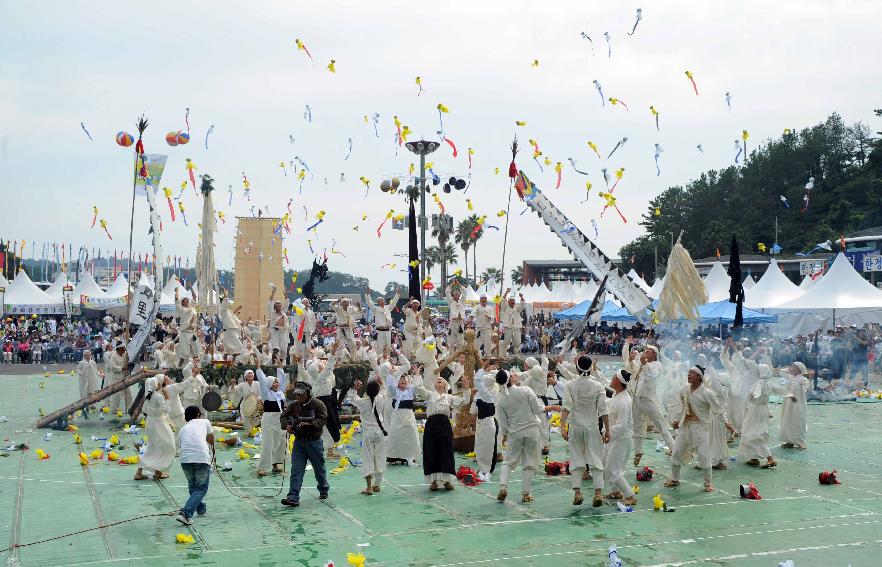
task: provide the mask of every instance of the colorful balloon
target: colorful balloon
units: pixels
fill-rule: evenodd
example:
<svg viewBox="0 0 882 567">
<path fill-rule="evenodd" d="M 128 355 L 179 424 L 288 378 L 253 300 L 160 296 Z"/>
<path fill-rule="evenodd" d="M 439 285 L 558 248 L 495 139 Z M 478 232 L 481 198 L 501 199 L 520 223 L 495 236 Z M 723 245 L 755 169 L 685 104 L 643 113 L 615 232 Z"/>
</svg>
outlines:
<svg viewBox="0 0 882 567">
<path fill-rule="evenodd" d="M 176 135 L 177 141 L 178 144 L 183 145 L 187 144 L 190 140 L 190 136 L 188 132 L 182 131 L 178 131 Z"/>
<path fill-rule="evenodd" d="M 130 147 L 134 143 L 134 139 L 132 135 L 124 131 L 120 131 L 116 136 L 116 140 L 117 144 L 123 147 Z"/>
<path fill-rule="evenodd" d="M 165 138 L 168 145 L 173 147 L 178 145 L 178 133 L 173 131 L 168 133 L 167 133 Z"/>
</svg>

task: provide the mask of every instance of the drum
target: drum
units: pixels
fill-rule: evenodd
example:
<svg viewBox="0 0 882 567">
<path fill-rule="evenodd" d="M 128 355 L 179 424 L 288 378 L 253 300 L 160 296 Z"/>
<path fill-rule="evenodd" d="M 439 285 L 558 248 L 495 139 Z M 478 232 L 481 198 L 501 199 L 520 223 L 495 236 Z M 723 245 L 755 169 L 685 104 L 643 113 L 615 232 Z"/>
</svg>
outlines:
<svg viewBox="0 0 882 567">
<path fill-rule="evenodd" d="M 203 395 L 202 400 L 202 407 L 207 411 L 216 411 L 221 408 L 222 403 L 222 399 L 219 393 L 215 391 L 210 391 Z"/>
<path fill-rule="evenodd" d="M 250 395 L 241 402 L 240 409 L 241 414 L 250 418 L 254 418 L 258 412 L 258 404 L 256 396 Z"/>
</svg>

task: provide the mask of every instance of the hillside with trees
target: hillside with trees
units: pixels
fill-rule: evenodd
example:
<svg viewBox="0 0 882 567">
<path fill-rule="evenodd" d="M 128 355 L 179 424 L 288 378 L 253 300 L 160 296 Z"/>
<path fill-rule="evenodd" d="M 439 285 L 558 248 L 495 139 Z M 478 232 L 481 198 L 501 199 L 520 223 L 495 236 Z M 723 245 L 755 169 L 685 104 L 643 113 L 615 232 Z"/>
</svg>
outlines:
<svg viewBox="0 0 882 567">
<path fill-rule="evenodd" d="M 657 249 L 660 273 L 671 250 L 671 240 L 683 231 L 682 242 L 694 259 L 727 253 L 733 233 L 737 235 L 741 254 L 769 252 L 775 243 L 775 217 L 778 221 L 778 243 L 784 256 L 807 251 L 820 242 L 839 239 L 840 235 L 882 224 L 882 143 L 865 124 L 846 125 L 838 114 L 833 114 L 823 122 L 800 131 L 787 131 L 779 137 L 749 151 L 746 161 L 720 170 L 710 170 L 683 186 L 670 187 L 649 203 L 640 223 L 647 232 L 621 248 L 620 253 L 625 262 L 651 281 L 654 277 L 655 255 Z M 814 177 L 814 186 L 809 193 L 808 208 L 804 207 L 805 186 Z"/>
</svg>

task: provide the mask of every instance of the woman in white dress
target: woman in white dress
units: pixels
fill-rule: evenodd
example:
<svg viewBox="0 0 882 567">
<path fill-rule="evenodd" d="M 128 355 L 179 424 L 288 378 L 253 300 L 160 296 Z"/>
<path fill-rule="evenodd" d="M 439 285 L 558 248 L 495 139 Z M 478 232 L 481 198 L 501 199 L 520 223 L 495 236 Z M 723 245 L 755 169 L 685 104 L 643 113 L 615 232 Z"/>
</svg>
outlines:
<svg viewBox="0 0 882 567">
<path fill-rule="evenodd" d="M 387 459 L 415 466 L 420 452 L 419 434 L 414 413 L 414 388 L 411 384 L 411 380 L 421 381 L 418 371 L 408 378 L 407 374 L 410 369 L 410 363 L 403 354 L 399 354 L 399 360 L 403 363 L 389 374 L 389 378 L 386 382 L 387 395 L 391 402 L 392 407 L 388 430 L 389 434 L 388 438 Z"/>
<path fill-rule="evenodd" d="M 350 392 L 349 401 L 358 409 L 362 428 L 363 448 L 363 460 L 362 473 L 366 483 L 366 488 L 360 492 L 364 495 L 370 495 L 381 492 L 382 477 L 386 467 L 386 438 L 388 433 L 383 422 L 382 417 L 385 396 L 382 391 L 382 382 L 378 380 L 369 381 L 365 388 L 365 396 L 358 396 L 357 391 L 361 386 L 361 382 L 356 380 L 354 387 Z"/>
<path fill-rule="evenodd" d="M 145 382 L 145 398 L 142 409 L 148 418 L 145 433 L 148 440 L 144 454 L 140 457 L 140 464 L 134 476 L 134 480 L 147 480 L 147 476 L 143 474 L 143 470 L 152 471 L 154 480 L 169 478 L 167 472 L 174 460 L 176 451 L 176 445 L 175 436 L 167 420 L 168 402 L 168 394 L 164 387 L 167 377 L 162 374 L 148 378 Z"/>
<path fill-rule="evenodd" d="M 449 384 L 438 375 L 434 381 L 432 391 L 425 388 L 421 382 L 414 387 L 422 393 L 427 402 L 427 419 L 423 436 L 423 469 L 426 481 L 430 483 L 429 490 L 436 491 L 439 487 L 439 481 L 447 491 L 454 490 L 453 482 L 456 477 L 451 419 L 454 410 L 470 403 L 471 390 L 465 389 L 459 397 L 448 393 Z"/>
<path fill-rule="evenodd" d="M 787 391 L 784 396 L 779 436 L 783 448 L 790 448 L 805 449 L 805 439 L 807 428 L 807 406 L 806 393 L 811 384 L 806 376 L 807 368 L 802 362 L 796 361 L 789 367 L 790 380 Z"/>
<path fill-rule="evenodd" d="M 262 443 L 257 473 L 259 477 L 268 475 L 267 469 L 272 465 L 272 472 L 279 473 L 284 471 L 283 465 L 286 454 L 286 438 L 285 431 L 281 429 L 280 417 L 285 405 L 285 391 L 287 383 L 287 377 L 281 369 L 277 369 L 277 376 L 270 380 L 259 367 L 255 372 L 259 383 L 264 412 L 261 418 L 261 435 Z"/>
</svg>

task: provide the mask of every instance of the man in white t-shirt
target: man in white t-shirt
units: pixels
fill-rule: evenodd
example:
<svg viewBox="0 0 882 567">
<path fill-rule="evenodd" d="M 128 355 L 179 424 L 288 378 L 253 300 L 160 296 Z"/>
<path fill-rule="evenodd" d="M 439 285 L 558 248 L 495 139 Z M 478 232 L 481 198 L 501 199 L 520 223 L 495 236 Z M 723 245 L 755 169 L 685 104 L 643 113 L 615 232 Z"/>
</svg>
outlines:
<svg viewBox="0 0 882 567">
<path fill-rule="evenodd" d="M 211 464 L 214 457 L 214 438 L 210 421 L 203 418 L 201 411 L 198 407 L 193 405 L 186 407 L 184 414 L 186 423 L 179 432 L 180 459 L 182 468 L 188 483 L 189 497 L 175 519 L 185 525 L 191 525 L 194 513 L 202 516 L 207 513 L 207 507 L 202 501 L 208 491 Z"/>
</svg>

